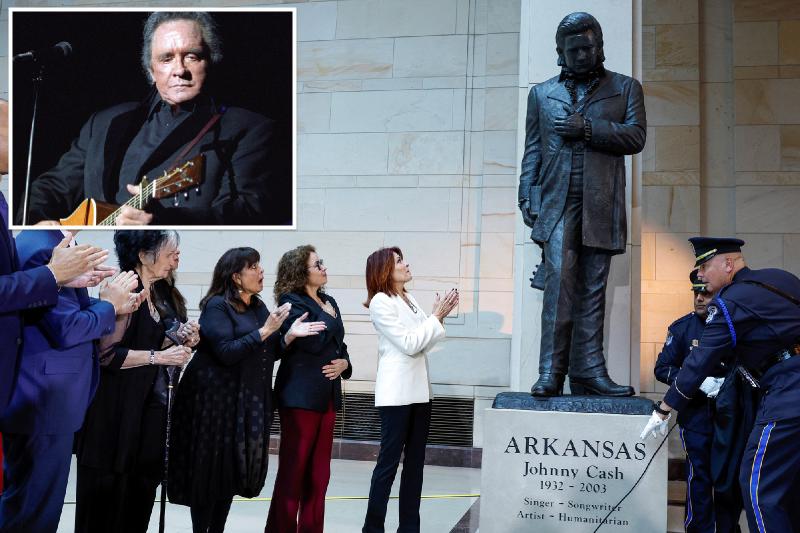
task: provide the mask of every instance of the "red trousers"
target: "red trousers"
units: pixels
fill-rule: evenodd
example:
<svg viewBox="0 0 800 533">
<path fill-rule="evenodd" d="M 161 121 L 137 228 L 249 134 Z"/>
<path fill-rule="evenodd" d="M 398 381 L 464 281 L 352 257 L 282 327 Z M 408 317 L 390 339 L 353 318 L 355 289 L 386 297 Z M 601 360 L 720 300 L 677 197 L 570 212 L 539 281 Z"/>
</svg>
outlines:
<svg viewBox="0 0 800 533">
<path fill-rule="evenodd" d="M 326 413 L 322 413 L 310 410 L 291 408 L 280 408 L 281 439 L 279 453 L 279 465 L 265 532 L 272 533 L 322 533 L 324 525 L 325 496 L 329 481 L 333 436 L 336 413 L 331 402 Z"/>
</svg>

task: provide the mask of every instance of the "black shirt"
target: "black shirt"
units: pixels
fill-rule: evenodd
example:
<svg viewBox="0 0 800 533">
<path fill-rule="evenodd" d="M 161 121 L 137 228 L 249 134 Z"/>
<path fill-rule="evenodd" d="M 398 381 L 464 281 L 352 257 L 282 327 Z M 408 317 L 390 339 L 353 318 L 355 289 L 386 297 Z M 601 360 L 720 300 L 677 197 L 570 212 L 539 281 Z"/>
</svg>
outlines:
<svg viewBox="0 0 800 533">
<path fill-rule="evenodd" d="M 170 105 L 157 98 L 151 105 L 146 120 L 132 141 L 125 153 L 119 174 L 119 188 L 116 195 L 116 203 L 123 204 L 131 198 L 131 194 L 127 191 L 126 184 L 136 185 L 140 183 L 143 176 L 139 175 L 139 170 L 149 157 L 176 128 L 181 123 L 193 113 L 197 106 L 192 102 L 180 105 L 173 111 Z M 158 176 L 147 176 L 151 181 Z M 165 162 L 158 160 L 157 165 Z"/>
</svg>

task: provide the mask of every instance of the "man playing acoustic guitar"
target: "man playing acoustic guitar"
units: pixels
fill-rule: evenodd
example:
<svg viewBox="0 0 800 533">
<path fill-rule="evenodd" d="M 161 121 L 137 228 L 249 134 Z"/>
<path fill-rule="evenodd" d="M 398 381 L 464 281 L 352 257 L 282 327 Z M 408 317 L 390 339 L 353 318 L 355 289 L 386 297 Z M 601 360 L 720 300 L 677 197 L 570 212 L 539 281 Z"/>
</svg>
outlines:
<svg viewBox="0 0 800 533">
<path fill-rule="evenodd" d="M 272 175 L 271 140 L 274 123 L 260 115 L 240 108 L 217 106 L 205 90 L 209 76 L 222 57 L 216 23 L 207 12 L 155 12 L 146 20 L 143 35 L 142 66 L 154 86 L 150 96 L 141 103 L 126 103 L 95 113 L 83 127 L 79 136 L 56 166 L 32 182 L 26 224 L 57 224 L 72 225 L 179 225 L 262 224 L 267 213 L 267 192 Z M 94 221 L 81 214 L 88 198 L 115 206 Z M 166 176 L 178 174 L 168 189 L 159 186 Z M 183 170 L 194 166 L 192 178 L 182 179 Z M 147 176 L 149 185 L 141 186 L 142 176 Z"/>
</svg>

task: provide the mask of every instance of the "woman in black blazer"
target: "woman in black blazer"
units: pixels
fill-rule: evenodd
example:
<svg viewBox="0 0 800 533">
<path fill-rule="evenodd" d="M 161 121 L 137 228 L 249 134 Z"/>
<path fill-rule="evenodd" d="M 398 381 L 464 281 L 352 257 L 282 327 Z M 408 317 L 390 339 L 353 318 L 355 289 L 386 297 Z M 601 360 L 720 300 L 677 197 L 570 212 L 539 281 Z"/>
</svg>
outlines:
<svg viewBox="0 0 800 533">
<path fill-rule="evenodd" d="M 278 470 L 266 530 L 278 532 L 301 531 L 310 533 L 323 531 L 325 495 L 330 477 L 330 465 L 335 417 L 342 404 L 341 378 L 348 379 L 353 372 L 344 340 L 344 328 L 339 309 L 334 299 L 322 291 L 327 279 L 327 270 L 312 245 L 304 245 L 285 253 L 279 262 L 274 294 L 280 306 L 291 302 L 291 311 L 285 325 L 299 318 L 324 323 L 327 327 L 316 335 L 297 339 L 286 349 L 278 369 L 275 387 L 280 416 L 281 434 Z"/>
</svg>

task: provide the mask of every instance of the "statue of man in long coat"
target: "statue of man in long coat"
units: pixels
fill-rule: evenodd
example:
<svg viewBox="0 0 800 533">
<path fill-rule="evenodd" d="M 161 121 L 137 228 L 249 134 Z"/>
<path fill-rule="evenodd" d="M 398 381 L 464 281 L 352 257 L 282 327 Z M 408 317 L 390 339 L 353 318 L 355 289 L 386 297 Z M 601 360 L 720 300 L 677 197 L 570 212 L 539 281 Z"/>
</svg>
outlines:
<svg viewBox="0 0 800 533">
<path fill-rule="evenodd" d="M 557 27 L 556 40 L 560 75 L 532 87 L 528 98 L 525 147 L 519 186 L 519 206 L 526 225 L 532 228 L 531 238 L 543 248 L 543 260 L 532 283 L 544 290 L 539 378 L 530 391 L 535 396 L 556 396 L 562 393 L 564 378 L 569 374 L 572 393 L 611 396 L 629 396 L 634 392 L 631 387 L 615 384 L 608 375 L 603 350 L 603 335 L 606 286 L 612 255 L 624 253 L 626 244 L 625 155 L 639 153 L 645 145 L 646 122 L 642 88 L 639 82 L 630 77 L 604 69 L 603 38 L 601 26 L 591 14 L 578 12 L 566 16 Z"/>
</svg>

